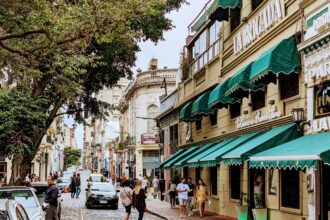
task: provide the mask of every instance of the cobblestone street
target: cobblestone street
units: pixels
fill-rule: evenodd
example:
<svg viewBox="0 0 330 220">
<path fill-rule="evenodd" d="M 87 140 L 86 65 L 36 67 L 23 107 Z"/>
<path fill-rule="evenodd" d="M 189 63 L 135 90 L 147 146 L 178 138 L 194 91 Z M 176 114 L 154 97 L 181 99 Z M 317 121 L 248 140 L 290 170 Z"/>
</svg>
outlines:
<svg viewBox="0 0 330 220">
<path fill-rule="evenodd" d="M 86 172 L 81 172 L 82 190 L 81 194 L 79 199 L 74 198 L 74 199 L 70 197 L 70 193 L 62 193 L 63 202 L 62 203 L 62 220 L 107 220 L 111 219 L 117 220 L 122 220 L 125 213 L 125 210 L 120 201 L 119 202 L 119 206 L 118 210 L 104 209 L 87 209 L 85 206 L 85 190 L 87 183 L 87 179 L 90 173 Z M 146 213 L 144 219 L 147 220 L 157 220 L 162 219 L 157 217 L 150 214 Z M 138 219 L 138 214 L 136 210 L 132 208 L 132 220 Z"/>
</svg>

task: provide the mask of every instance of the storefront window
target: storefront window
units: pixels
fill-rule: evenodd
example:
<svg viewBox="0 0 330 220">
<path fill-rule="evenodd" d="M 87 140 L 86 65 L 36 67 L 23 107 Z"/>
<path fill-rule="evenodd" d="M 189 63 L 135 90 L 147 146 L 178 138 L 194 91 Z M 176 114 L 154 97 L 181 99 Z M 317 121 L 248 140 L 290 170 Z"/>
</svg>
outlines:
<svg viewBox="0 0 330 220">
<path fill-rule="evenodd" d="M 294 74 L 285 75 L 287 74 L 280 74 L 279 78 L 280 92 L 281 100 L 282 100 L 295 96 L 299 94 L 299 74 L 298 74 L 292 73 Z"/>
<path fill-rule="evenodd" d="M 217 187 L 217 166 L 215 167 L 211 167 L 210 174 L 211 191 L 211 195 L 213 195 L 217 196 L 218 192 Z"/>
<path fill-rule="evenodd" d="M 239 166 L 230 166 L 230 197 L 231 199 L 235 199 L 239 200 L 240 199 L 241 187 L 240 182 L 241 184 L 241 167 Z"/>
<path fill-rule="evenodd" d="M 265 101 L 266 95 L 264 91 L 258 90 L 260 91 L 252 92 L 251 93 L 252 110 L 254 111 L 257 110 L 261 108 L 265 107 Z"/>
<path fill-rule="evenodd" d="M 281 206 L 289 208 L 298 209 L 300 208 L 300 185 L 299 170 L 290 170 L 286 169 L 288 170 L 281 170 Z"/>
<path fill-rule="evenodd" d="M 328 81 L 314 87 L 315 99 L 315 117 L 320 117 L 325 116 L 330 114 L 330 81 Z"/>
<path fill-rule="evenodd" d="M 217 125 L 217 112 L 216 110 L 214 114 L 210 114 L 209 118 L 210 116 L 210 119 L 211 126 L 213 126 Z"/>
</svg>

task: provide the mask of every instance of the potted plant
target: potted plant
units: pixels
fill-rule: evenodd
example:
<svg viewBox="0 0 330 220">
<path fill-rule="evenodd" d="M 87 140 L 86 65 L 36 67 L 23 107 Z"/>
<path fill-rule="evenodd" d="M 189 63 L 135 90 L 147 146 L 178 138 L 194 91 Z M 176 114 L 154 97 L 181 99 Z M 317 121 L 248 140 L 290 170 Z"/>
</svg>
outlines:
<svg viewBox="0 0 330 220">
<path fill-rule="evenodd" d="M 267 220 L 267 208 L 264 207 L 263 194 L 261 193 L 254 193 L 255 207 L 252 211 L 254 220 Z"/>
<path fill-rule="evenodd" d="M 247 220 L 248 218 L 248 205 L 242 205 L 244 204 L 242 203 L 247 201 L 246 196 L 247 194 L 243 192 L 240 193 L 239 205 L 236 206 L 237 218 L 239 220 Z"/>
</svg>

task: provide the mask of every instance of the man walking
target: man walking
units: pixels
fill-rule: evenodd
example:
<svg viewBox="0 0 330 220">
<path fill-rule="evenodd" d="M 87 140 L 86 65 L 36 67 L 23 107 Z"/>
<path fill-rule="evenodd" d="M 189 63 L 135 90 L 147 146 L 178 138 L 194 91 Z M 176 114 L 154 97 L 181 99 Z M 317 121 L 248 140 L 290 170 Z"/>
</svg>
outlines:
<svg viewBox="0 0 330 220">
<path fill-rule="evenodd" d="M 193 214 L 193 210 L 195 202 L 194 200 L 195 198 L 194 196 L 195 186 L 192 182 L 192 180 L 189 176 L 187 179 L 188 180 L 187 185 L 188 185 L 190 190 L 188 192 L 188 197 L 187 206 L 188 216 L 192 216 Z"/>
<path fill-rule="evenodd" d="M 75 181 L 76 189 L 76 197 L 78 200 L 81 191 L 81 187 L 80 189 L 81 184 L 80 173 L 78 173 L 76 177 L 76 183 Z"/>
<path fill-rule="evenodd" d="M 51 206 L 46 210 L 46 213 L 45 220 L 58 220 L 57 205 L 58 207 L 58 197 L 59 191 L 54 182 L 54 177 L 50 176 L 47 178 L 47 182 L 49 186 L 45 199 L 45 203 L 47 203 Z"/>
<path fill-rule="evenodd" d="M 150 184 L 146 176 L 144 176 L 144 179 L 142 181 L 142 187 L 145 191 L 145 194 L 149 193 L 148 192 L 148 188 Z"/>
<path fill-rule="evenodd" d="M 152 182 L 152 186 L 154 190 L 154 191 L 153 195 L 156 200 L 156 197 L 158 197 L 159 183 L 158 175 L 157 177 L 156 175 Z"/>
<path fill-rule="evenodd" d="M 188 197 L 188 191 L 190 190 L 188 185 L 186 184 L 186 180 L 185 178 L 181 178 L 181 183 L 178 184 L 176 190 L 178 192 L 178 196 L 180 208 L 180 218 L 182 218 L 186 217 L 187 210 L 186 208 Z"/>
</svg>

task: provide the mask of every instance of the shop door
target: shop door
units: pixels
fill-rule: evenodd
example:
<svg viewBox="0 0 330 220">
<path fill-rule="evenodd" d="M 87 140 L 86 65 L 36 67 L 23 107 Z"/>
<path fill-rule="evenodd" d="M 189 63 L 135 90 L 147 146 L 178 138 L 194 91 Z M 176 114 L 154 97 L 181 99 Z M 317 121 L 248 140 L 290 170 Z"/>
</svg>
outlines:
<svg viewBox="0 0 330 220">
<path fill-rule="evenodd" d="M 250 169 L 249 172 L 249 192 L 248 196 L 249 202 L 249 219 L 253 219 L 252 210 L 253 209 L 257 206 L 261 207 L 265 207 L 265 170 L 263 169 Z"/>
<path fill-rule="evenodd" d="M 198 181 L 201 177 L 201 168 L 199 167 L 198 166 L 195 170 L 195 180 L 197 186 Z"/>
<path fill-rule="evenodd" d="M 323 170 L 322 174 L 323 178 L 323 194 L 322 192 L 323 198 L 323 205 L 322 203 L 323 217 L 320 219 L 324 219 L 326 220 L 330 218 L 330 181 L 330 166 L 326 165 L 323 165 Z"/>
</svg>

